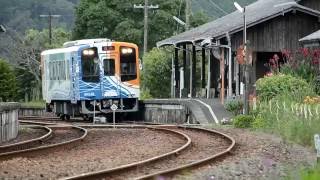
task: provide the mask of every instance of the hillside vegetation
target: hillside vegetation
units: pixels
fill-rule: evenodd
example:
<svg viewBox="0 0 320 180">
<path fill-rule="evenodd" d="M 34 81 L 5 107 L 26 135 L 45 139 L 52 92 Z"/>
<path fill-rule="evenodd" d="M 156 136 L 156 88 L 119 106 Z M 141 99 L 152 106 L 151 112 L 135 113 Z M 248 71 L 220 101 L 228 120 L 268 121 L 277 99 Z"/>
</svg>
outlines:
<svg viewBox="0 0 320 180">
<path fill-rule="evenodd" d="M 53 25 L 58 27 L 62 27 L 66 29 L 71 30 L 72 26 L 74 22 L 74 11 L 75 7 L 79 4 L 80 0 L 45 0 L 47 1 L 39 0 L 13 0 L 9 1 L 5 0 L 0 0 L 1 4 L 0 9 L 0 23 L 12 28 L 19 32 L 23 32 L 27 29 L 33 28 L 41 30 L 48 27 L 48 19 L 38 17 L 42 14 L 47 14 L 50 12 L 53 14 L 58 14 L 62 17 L 53 20 Z M 233 4 L 234 0 L 192 0 L 192 10 L 194 14 L 202 11 L 206 15 L 212 19 L 215 19 L 222 16 L 235 10 Z M 238 3 L 242 5 L 248 5 L 256 0 L 237 0 Z M 159 2 L 156 0 L 149 0 L 150 4 L 153 3 L 153 4 Z M 143 3 L 143 0 L 140 1 Z"/>
<path fill-rule="evenodd" d="M 236 10 L 233 4 L 235 0 L 192 0 L 192 9 L 194 13 L 199 11 L 203 11 L 206 14 L 213 19 L 214 19 L 218 18 Z M 236 0 L 240 5 L 244 6 L 252 3 L 256 1 L 257 0 Z"/>
</svg>

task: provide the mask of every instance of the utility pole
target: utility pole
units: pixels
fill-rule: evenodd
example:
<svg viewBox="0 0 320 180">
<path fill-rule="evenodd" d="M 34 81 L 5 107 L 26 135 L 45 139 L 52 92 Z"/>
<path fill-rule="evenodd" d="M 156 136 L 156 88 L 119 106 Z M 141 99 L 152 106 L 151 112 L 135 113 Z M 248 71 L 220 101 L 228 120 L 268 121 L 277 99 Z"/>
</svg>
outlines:
<svg viewBox="0 0 320 180">
<path fill-rule="evenodd" d="M 191 7 L 191 0 L 186 0 L 186 7 L 185 12 L 186 16 L 185 29 L 186 31 L 190 29 L 190 21 Z"/>
<path fill-rule="evenodd" d="M 139 5 L 134 4 L 134 8 L 137 9 L 144 9 L 144 54 L 146 54 L 148 45 L 148 13 L 149 9 L 158 9 L 159 7 L 159 5 L 150 5 L 149 7 L 148 2 L 148 0 L 145 0 L 145 4 L 143 5 L 139 4 Z"/>
<path fill-rule="evenodd" d="M 48 18 L 49 22 L 49 43 L 51 46 L 52 42 L 52 18 L 58 18 L 62 16 L 60 15 L 52 15 L 50 11 L 48 15 L 40 15 L 41 18 Z"/>
</svg>

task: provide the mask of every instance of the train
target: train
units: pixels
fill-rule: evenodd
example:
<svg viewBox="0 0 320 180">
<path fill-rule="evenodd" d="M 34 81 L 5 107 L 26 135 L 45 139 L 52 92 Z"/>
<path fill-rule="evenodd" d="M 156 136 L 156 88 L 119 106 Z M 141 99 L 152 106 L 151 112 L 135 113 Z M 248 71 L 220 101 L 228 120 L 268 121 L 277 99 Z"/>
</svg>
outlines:
<svg viewBox="0 0 320 180">
<path fill-rule="evenodd" d="M 43 99 L 46 103 L 46 111 L 53 112 L 62 119 L 70 119 L 71 116 L 81 116 L 85 118 L 91 118 L 96 115 L 101 115 L 108 114 L 114 110 L 121 113 L 128 113 L 138 111 L 138 104 L 140 93 L 140 73 L 139 52 L 136 44 L 125 42 L 117 42 L 109 39 L 102 38 L 100 39 L 87 39 L 65 42 L 62 48 L 46 50 L 41 53 L 41 65 L 40 65 L 42 81 L 42 91 Z"/>
</svg>

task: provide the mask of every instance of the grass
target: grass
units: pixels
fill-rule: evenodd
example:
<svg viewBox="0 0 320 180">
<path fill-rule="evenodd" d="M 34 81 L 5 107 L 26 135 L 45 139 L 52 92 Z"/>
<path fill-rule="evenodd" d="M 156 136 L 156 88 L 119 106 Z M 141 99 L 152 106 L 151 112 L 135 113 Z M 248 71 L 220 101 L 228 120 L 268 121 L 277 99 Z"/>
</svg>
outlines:
<svg viewBox="0 0 320 180">
<path fill-rule="evenodd" d="M 21 102 L 21 107 L 24 108 L 45 108 L 45 102 L 43 101 L 31 101 L 29 102 Z"/>
<path fill-rule="evenodd" d="M 314 134 L 320 133 L 320 105 L 318 104 L 310 105 L 294 101 L 291 97 L 283 97 L 267 102 L 262 102 L 256 115 L 256 120 L 258 116 L 261 123 L 262 120 L 263 125 L 257 129 L 263 129 L 268 131 L 272 133 L 276 133 L 282 136 L 284 139 L 292 141 L 301 145 L 311 147 L 315 143 L 313 142 Z"/>
</svg>

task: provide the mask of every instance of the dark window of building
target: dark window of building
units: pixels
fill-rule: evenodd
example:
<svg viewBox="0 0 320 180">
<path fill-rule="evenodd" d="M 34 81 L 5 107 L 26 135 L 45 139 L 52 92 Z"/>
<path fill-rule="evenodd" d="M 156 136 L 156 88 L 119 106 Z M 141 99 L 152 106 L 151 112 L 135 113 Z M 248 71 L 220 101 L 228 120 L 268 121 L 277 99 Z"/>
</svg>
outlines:
<svg viewBox="0 0 320 180">
<path fill-rule="evenodd" d="M 115 74 L 115 60 L 113 59 L 104 59 L 104 75 L 107 76 L 114 76 Z"/>
</svg>

